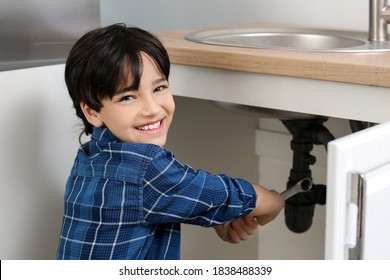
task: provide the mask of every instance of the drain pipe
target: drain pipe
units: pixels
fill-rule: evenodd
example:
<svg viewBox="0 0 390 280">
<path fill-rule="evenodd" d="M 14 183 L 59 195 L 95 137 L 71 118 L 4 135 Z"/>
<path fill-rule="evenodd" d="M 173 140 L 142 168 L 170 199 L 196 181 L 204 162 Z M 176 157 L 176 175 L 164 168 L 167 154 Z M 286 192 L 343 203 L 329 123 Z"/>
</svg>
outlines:
<svg viewBox="0 0 390 280">
<path fill-rule="evenodd" d="M 287 183 L 287 189 L 291 188 L 298 182 L 305 178 L 312 178 L 310 166 L 316 163 L 316 158 L 310 153 L 313 148 L 314 144 L 327 146 L 328 142 L 332 141 L 335 138 L 323 124 L 328 119 L 324 117 L 319 117 L 314 119 L 305 119 L 281 120 L 283 124 L 292 135 L 291 148 L 293 152 L 293 165 Z M 315 204 L 325 205 L 326 201 L 326 186 L 321 184 L 313 184 L 312 188 L 309 192 L 300 193 L 286 200 L 285 209 L 285 222 L 287 227 L 292 231 L 298 233 L 302 233 L 306 231 L 311 227 L 314 214 Z"/>
</svg>

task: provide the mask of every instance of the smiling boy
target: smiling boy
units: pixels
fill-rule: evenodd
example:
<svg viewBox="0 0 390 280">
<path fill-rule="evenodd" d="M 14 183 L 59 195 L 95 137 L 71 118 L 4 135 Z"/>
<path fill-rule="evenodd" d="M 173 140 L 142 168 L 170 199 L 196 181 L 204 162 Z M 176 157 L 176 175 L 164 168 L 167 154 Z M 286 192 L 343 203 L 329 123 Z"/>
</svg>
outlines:
<svg viewBox="0 0 390 280">
<path fill-rule="evenodd" d="M 89 32 L 79 39 L 70 52 L 65 69 L 65 80 L 78 117 L 83 121 L 85 134 L 91 135 L 91 140 L 81 145 L 67 182 L 64 200 L 64 215 L 57 255 L 57 259 L 180 259 L 180 224 L 185 223 L 215 228 L 222 239 L 234 243 L 246 238 L 258 224 L 263 225 L 274 219 L 283 207 L 285 203 L 278 193 L 240 179 L 222 175 L 213 175 L 201 170 L 195 170 L 177 161 L 172 153 L 163 149 L 174 114 L 175 104 L 168 83 L 170 64 L 168 54 L 159 40 L 151 34 L 141 29 L 116 24 Z M 226 228 L 221 225 L 233 219 L 237 219 Z"/>
<path fill-rule="evenodd" d="M 142 61 L 142 74 L 139 85 L 133 83 L 133 78 L 130 74 L 128 80 L 112 99 L 106 99 L 102 100 L 102 107 L 99 112 L 91 108 L 85 103 L 81 101 L 81 108 L 89 123 L 96 127 L 108 127 L 111 133 L 118 137 L 123 142 L 152 144 L 160 146 L 164 146 L 167 138 L 169 128 L 172 121 L 175 108 L 173 97 L 169 89 L 168 80 L 158 70 L 154 62 L 149 56 L 144 53 L 140 53 L 140 61 Z"/>
</svg>

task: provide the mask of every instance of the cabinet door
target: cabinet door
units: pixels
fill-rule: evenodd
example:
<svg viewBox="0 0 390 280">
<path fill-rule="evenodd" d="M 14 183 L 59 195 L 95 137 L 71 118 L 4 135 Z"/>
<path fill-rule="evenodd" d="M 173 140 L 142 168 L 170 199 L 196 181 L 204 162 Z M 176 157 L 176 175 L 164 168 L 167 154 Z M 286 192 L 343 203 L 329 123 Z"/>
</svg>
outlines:
<svg viewBox="0 0 390 280">
<path fill-rule="evenodd" d="M 390 153 L 390 123 L 385 123 L 333 141 L 329 143 L 328 150 L 327 196 L 326 217 L 325 252 L 325 259 L 390 259 Z"/>
<path fill-rule="evenodd" d="M 357 257 L 363 259 L 390 259 L 390 176 L 390 162 L 364 173 L 361 178 L 362 186 L 362 195 L 361 229 L 360 243 L 358 238 L 357 251 Z"/>
</svg>

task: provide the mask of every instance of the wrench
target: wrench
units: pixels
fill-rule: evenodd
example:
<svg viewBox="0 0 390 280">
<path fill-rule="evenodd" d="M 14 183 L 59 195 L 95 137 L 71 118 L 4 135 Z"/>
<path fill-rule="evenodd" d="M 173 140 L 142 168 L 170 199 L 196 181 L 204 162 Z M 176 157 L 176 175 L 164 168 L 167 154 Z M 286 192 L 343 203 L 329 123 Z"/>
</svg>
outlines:
<svg viewBox="0 0 390 280">
<path fill-rule="evenodd" d="M 310 191 L 310 190 L 312 187 L 312 180 L 309 178 L 304 178 L 291 187 L 287 189 L 281 193 L 280 194 L 284 200 L 286 200 L 291 197 L 298 193 Z M 225 223 L 224 224 L 224 228 L 228 227 L 230 224 L 234 219 Z"/>
<path fill-rule="evenodd" d="M 285 200 L 299 193 L 304 192 L 310 191 L 310 190 L 312 187 L 312 180 L 309 178 L 304 178 L 291 187 L 282 192 L 281 195 Z"/>
</svg>

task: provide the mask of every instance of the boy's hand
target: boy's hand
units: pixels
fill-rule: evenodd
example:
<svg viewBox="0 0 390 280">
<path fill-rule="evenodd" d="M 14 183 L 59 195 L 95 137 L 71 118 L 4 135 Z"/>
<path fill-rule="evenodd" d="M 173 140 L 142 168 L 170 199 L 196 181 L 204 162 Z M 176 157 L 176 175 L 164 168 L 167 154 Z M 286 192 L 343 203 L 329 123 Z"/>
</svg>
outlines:
<svg viewBox="0 0 390 280">
<path fill-rule="evenodd" d="M 225 226 L 221 225 L 214 227 L 219 237 L 223 240 L 230 243 L 236 244 L 243 240 L 247 240 L 250 235 L 254 234 L 258 226 L 258 221 L 253 216 L 249 215 L 247 216 L 238 218 L 234 220 L 225 228 Z"/>
</svg>

